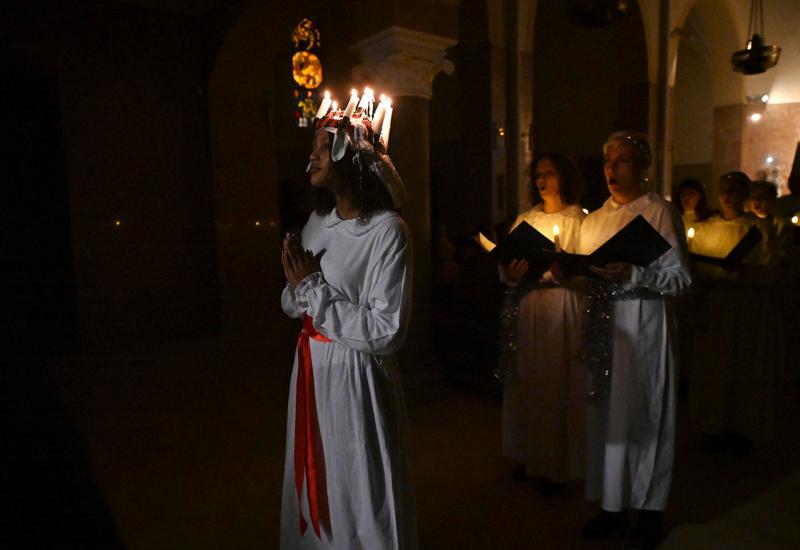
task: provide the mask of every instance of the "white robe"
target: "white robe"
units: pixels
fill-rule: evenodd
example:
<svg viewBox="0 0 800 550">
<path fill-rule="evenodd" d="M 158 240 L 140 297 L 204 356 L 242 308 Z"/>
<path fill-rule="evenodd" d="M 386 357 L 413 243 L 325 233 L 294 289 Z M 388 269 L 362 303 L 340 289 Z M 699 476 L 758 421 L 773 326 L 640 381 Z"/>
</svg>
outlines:
<svg viewBox="0 0 800 550">
<path fill-rule="evenodd" d="M 665 510 L 669 494 L 675 445 L 676 371 L 675 328 L 671 308 L 662 296 L 683 293 L 691 283 L 687 262 L 686 241 L 680 215 L 673 205 L 651 192 L 625 205 L 619 205 L 609 198 L 600 209 L 588 215 L 581 225 L 578 253 L 591 253 L 640 214 L 668 241 L 672 248 L 646 268 L 634 266 L 631 279 L 625 287 L 651 290 L 653 296 L 620 300 L 613 303 L 612 368 L 609 396 L 589 402 L 587 424 L 587 467 L 586 490 L 588 500 L 600 500 L 603 510 L 619 511 L 629 508 L 653 510 Z"/>
<path fill-rule="evenodd" d="M 580 341 L 578 296 L 572 290 L 545 282 L 538 285 L 520 285 L 516 363 L 505 380 L 503 396 L 503 455 L 525 464 L 528 476 L 545 476 L 557 482 L 583 478 L 585 469 L 585 399 L 587 388 L 587 373 L 577 362 L 575 353 Z M 539 205 L 517 217 L 512 229 L 524 221 L 553 241 L 553 225 L 559 225 L 559 246 L 566 252 L 575 252 L 581 220 L 586 216 L 576 204 L 556 213 L 546 213 Z"/>
<path fill-rule="evenodd" d="M 776 284 L 779 274 L 777 267 L 779 256 L 775 248 L 776 232 L 771 220 L 762 220 L 750 214 L 746 214 L 729 221 L 717 215 L 696 225 L 695 237 L 689 245 L 692 252 L 718 258 L 725 257 L 754 225 L 762 232 L 763 239 L 744 261 L 745 271 L 728 273 L 719 267 L 700 263 L 695 264 L 698 301 L 699 305 L 694 313 L 696 328 L 704 336 L 697 339 L 693 355 L 690 401 L 690 417 L 693 430 L 699 434 L 717 434 L 730 430 L 743 434 L 754 440 L 768 440 L 775 436 L 777 386 L 782 365 L 782 348 L 779 299 L 781 287 Z"/>
<path fill-rule="evenodd" d="M 347 550 L 416 549 L 417 543 L 415 511 L 408 459 L 407 422 L 400 376 L 394 354 L 404 341 L 411 302 L 411 247 L 409 231 L 401 218 L 393 212 L 377 212 L 365 226 L 357 220 L 341 220 L 334 210 L 324 218 L 313 213 L 302 231 L 302 245 L 316 254 L 324 250 L 321 260 L 322 275 L 311 274 L 293 291 L 287 286 L 282 293 L 282 308 L 291 317 L 311 316 L 318 331 L 333 342 L 310 341 L 318 419 L 324 453 L 332 536 L 318 539 L 311 525 L 301 538 L 294 473 L 295 387 L 297 372 L 296 353 L 289 398 L 281 526 L 281 546 L 282 550 L 332 548 Z M 310 520 L 305 486 L 302 493 L 303 517 Z"/>
</svg>

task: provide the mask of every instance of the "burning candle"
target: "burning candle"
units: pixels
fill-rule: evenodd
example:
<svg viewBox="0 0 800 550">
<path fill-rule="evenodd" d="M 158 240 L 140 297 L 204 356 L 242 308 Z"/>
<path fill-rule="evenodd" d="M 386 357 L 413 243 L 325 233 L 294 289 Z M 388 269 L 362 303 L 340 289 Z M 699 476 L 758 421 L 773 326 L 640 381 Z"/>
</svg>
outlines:
<svg viewBox="0 0 800 550">
<path fill-rule="evenodd" d="M 791 221 L 794 225 L 798 225 L 799 221 L 800 223 L 800 217 L 799 219 L 797 215 L 793 215 L 795 216 L 792 216 Z"/>
<path fill-rule="evenodd" d="M 556 252 L 560 252 L 561 250 L 560 246 L 559 227 L 556 223 L 553 227 L 553 231 L 555 250 Z"/>
<path fill-rule="evenodd" d="M 388 97 L 386 100 L 385 113 L 381 129 L 380 141 L 388 152 L 389 136 L 390 136 L 391 122 L 393 109 L 391 106 L 391 101 Z"/>
<path fill-rule="evenodd" d="M 690 242 L 694 237 L 695 235 L 695 231 L 694 227 L 689 227 L 687 231 L 687 238 Z"/>
<path fill-rule="evenodd" d="M 385 103 L 386 98 L 384 94 L 380 96 L 381 101 L 375 111 L 372 121 L 372 125 L 373 131 L 376 136 L 380 134 L 384 119 L 386 106 Z"/>
<path fill-rule="evenodd" d="M 351 92 L 351 96 L 349 101 L 345 109 L 343 116 L 346 117 L 350 117 L 355 110 L 359 100 L 357 92 L 354 88 Z"/>
<path fill-rule="evenodd" d="M 358 109 L 360 109 L 368 115 L 374 97 L 372 89 L 368 87 L 364 89 L 364 92 L 358 105 Z"/>
<path fill-rule="evenodd" d="M 319 119 L 325 116 L 331 106 L 332 100 L 331 102 L 330 92 L 326 91 L 324 93 L 324 97 L 316 114 L 315 118 Z"/>
</svg>

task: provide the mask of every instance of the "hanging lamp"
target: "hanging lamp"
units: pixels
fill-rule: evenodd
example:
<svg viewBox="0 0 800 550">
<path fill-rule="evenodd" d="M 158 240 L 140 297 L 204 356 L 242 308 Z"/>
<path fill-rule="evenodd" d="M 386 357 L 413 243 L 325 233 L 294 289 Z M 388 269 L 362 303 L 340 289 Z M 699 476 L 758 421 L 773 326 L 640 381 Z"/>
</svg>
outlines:
<svg viewBox="0 0 800 550">
<path fill-rule="evenodd" d="M 750 37 L 744 50 L 737 51 L 732 54 L 731 61 L 734 71 L 741 72 L 746 75 L 760 74 L 777 64 L 782 49 L 777 45 L 765 45 L 764 30 L 763 0 L 752 0 L 748 28 L 748 36 Z"/>
</svg>

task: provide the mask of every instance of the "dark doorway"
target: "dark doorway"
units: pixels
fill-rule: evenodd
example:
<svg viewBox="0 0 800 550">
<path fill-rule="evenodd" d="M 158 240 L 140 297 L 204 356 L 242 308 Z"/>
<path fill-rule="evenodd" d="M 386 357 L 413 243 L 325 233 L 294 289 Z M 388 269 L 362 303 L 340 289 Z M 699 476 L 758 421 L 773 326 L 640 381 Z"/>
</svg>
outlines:
<svg viewBox="0 0 800 550">
<path fill-rule="evenodd" d="M 8 278 L 3 290 L 3 320 L 2 333 L 16 346 L 31 348 L 39 353 L 74 351 L 78 344 L 78 328 L 67 191 L 61 136 L 57 80 L 44 68 L 15 59 L 7 53 L 2 53 L 3 82 L 0 86 L 0 118 L 2 122 L 2 178 L 5 189 L 3 203 L 3 270 Z"/>
</svg>

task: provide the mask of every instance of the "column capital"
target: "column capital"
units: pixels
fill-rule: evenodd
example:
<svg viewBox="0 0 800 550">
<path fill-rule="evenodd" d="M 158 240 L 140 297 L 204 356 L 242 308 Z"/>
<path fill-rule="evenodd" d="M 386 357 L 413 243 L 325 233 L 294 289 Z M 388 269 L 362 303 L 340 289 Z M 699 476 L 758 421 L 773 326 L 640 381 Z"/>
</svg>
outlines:
<svg viewBox="0 0 800 550">
<path fill-rule="evenodd" d="M 438 73 L 453 74 L 455 67 L 451 60 L 446 59 L 446 49 L 456 44 L 457 40 L 397 26 L 393 26 L 351 45 L 349 49 L 360 57 L 362 64 L 355 66 L 352 72 L 353 78 L 358 81 L 369 81 L 376 87 L 386 89 L 393 97 L 410 96 L 428 99 L 432 98 L 432 82 Z"/>
</svg>

